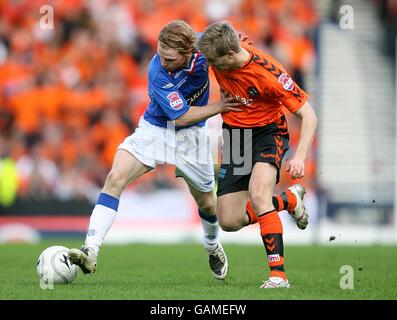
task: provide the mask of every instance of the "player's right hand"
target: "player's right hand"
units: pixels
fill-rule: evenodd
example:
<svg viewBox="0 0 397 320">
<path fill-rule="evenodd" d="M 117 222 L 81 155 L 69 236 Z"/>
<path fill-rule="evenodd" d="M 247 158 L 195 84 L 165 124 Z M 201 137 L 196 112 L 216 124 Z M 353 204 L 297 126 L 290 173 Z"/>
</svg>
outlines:
<svg viewBox="0 0 397 320">
<path fill-rule="evenodd" d="M 222 95 L 222 99 L 219 101 L 220 105 L 220 109 L 221 109 L 220 113 L 224 113 L 233 111 L 234 112 L 240 112 L 244 110 L 242 108 L 243 104 L 234 97 L 233 97 Z"/>
<path fill-rule="evenodd" d="M 289 172 L 289 173 L 293 179 L 296 179 L 303 178 L 305 173 L 305 163 L 303 159 L 301 159 L 294 157 L 294 158 L 288 161 L 286 171 Z"/>
</svg>

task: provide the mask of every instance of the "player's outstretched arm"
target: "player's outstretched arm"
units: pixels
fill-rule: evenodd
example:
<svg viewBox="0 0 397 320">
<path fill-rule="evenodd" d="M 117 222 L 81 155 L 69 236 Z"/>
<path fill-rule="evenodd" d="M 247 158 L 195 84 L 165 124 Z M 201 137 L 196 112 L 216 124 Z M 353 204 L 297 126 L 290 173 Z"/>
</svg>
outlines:
<svg viewBox="0 0 397 320">
<path fill-rule="evenodd" d="M 224 97 L 217 102 L 201 107 L 191 106 L 187 112 L 182 115 L 182 116 L 175 120 L 175 126 L 185 126 L 200 122 L 220 113 L 230 112 L 231 111 L 235 111 L 240 112 L 242 104 L 233 97 Z"/>
<path fill-rule="evenodd" d="M 288 163 L 287 170 L 294 179 L 301 178 L 305 175 L 305 161 L 307 157 L 314 138 L 317 125 L 317 117 L 314 111 L 308 101 L 294 114 L 301 119 L 301 126 L 299 142 L 295 153 L 292 159 Z"/>
</svg>

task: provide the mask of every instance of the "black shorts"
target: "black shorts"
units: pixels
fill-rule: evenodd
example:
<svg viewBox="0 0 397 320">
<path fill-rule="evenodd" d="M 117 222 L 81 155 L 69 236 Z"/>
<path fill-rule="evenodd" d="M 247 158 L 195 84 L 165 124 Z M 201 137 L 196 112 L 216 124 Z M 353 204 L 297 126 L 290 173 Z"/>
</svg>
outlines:
<svg viewBox="0 0 397 320">
<path fill-rule="evenodd" d="M 277 169 L 277 183 L 279 182 L 280 170 L 283 158 L 289 148 L 289 138 L 287 122 L 284 116 L 277 121 L 264 127 L 260 127 L 248 129 L 240 128 L 233 128 L 223 123 L 223 132 L 222 162 L 218 177 L 218 186 L 217 195 L 221 196 L 225 194 L 241 191 L 248 190 L 249 183 L 253 166 L 257 162 L 272 163 Z"/>
</svg>

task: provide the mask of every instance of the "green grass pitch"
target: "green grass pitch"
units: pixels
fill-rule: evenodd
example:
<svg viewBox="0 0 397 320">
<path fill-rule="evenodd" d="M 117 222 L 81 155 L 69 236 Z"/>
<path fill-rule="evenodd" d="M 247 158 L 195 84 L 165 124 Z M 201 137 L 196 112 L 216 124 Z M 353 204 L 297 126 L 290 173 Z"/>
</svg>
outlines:
<svg viewBox="0 0 397 320">
<path fill-rule="evenodd" d="M 268 273 L 263 246 L 224 245 L 229 261 L 229 275 L 225 282 L 214 279 L 209 270 L 207 256 L 202 246 L 194 244 L 168 245 L 142 245 L 104 246 L 99 257 L 97 272 L 92 276 L 83 276 L 80 271 L 73 284 L 56 286 L 54 290 L 44 290 L 40 288 L 36 268 L 36 261 L 42 250 L 51 245 L 63 245 L 69 247 L 79 247 L 80 243 L 68 241 L 52 241 L 33 245 L 0 245 L 0 299 L 106 299 L 157 300 L 170 299 L 174 300 L 187 299 L 197 300 L 224 299 L 252 300 L 287 299 L 397 299 L 397 250 L 394 246 L 348 247 L 336 246 L 332 244 L 321 246 L 286 246 L 285 253 L 287 275 L 291 284 L 291 289 L 260 290 L 259 285 Z M 342 276 L 339 269 L 344 265 L 350 265 L 353 269 L 354 289 L 341 290 L 339 283 Z"/>
</svg>

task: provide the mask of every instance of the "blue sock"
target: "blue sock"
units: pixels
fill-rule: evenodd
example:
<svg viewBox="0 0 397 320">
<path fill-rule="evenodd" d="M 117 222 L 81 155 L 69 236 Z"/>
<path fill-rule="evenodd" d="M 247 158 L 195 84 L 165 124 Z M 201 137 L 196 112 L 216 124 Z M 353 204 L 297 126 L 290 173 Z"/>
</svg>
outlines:
<svg viewBox="0 0 397 320">
<path fill-rule="evenodd" d="M 200 209 L 199 210 L 199 215 L 201 219 L 202 224 L 204 233 L 204 247 L 209 250 L 213 250 L 214 249 L 218 246 L 219 238 L 219 224 L 218 224 L 216 215 L 209 215 Z"/>
<path fill-rule="evenodd" d="M 111 227 L 117 214 L 119 203 L 119 199 L 104 193 L 100 193 L 97 203 L 91 215 L 85 243 L 85 246 L 92 247 L 97 255 L 106 235 Z"/>
<path fill-rule="evenodd" d="M 210 215 L 206 213 L 202 210 L 199 207 L 199 216 L 206 221 L 211 223 L 215 223 L 217 220 L 217 219 L 216 215 Z"/>
<path fill-rule="evenodd" d="M 97 204 L 99 204 L 114 210 L 117 212 L 119 204 L 119 199 L 105 193 L 100 193 L 98 200 L 97 199 Z"/>
</svg>

